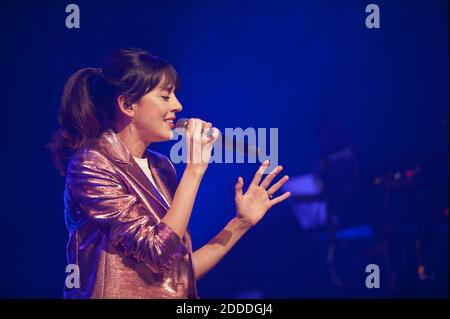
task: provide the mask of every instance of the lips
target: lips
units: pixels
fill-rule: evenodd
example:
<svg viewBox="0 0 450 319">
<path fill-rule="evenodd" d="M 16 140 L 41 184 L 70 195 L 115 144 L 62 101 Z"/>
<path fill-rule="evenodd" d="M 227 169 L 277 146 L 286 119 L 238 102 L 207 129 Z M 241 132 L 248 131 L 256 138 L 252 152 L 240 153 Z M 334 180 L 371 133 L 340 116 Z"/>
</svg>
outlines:
<svg viewBox="0 0 450 319">
<path fill-rule="evenodd" d="M 164 120 L 165 123 L 171 127 L 172 130 L 175 126 L 174 121 L 176 119 L 172 118 L 170 119 L 168 119 Z"/>
</svg>

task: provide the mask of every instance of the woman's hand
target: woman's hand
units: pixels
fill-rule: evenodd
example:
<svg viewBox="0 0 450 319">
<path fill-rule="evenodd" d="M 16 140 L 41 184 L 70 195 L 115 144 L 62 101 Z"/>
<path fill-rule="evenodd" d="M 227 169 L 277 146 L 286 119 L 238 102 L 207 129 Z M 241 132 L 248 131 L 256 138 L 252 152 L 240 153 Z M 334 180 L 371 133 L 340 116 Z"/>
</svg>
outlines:
<svg viewBox="0 0 450 319">
<path fill-rule="evenodd" d="M 207 168 L 210 159 L 213 146 L 219 135 L 219 131 L 215 128 L 213 128 L 213 134 L 208 138 L 207 133 L 211 127 L 212 129 L 212 123 L 203 121 L 203 120 L 196 118 L 191 118 L 188 122 L 185 135 L 187 147 L 187 164 L 186 169 L 197 174 L 203 175 Z"/>
<path fill-rule="evenodd" d="M 269 161 L 267 159 L 259 168 L 245 194 L 243 194 L 243 181 L 242 177 L 239 177 L 235 189 L 235 200 L 237 212 L 237 217 L 242 223 L 248 227 L 252 227 L 258 223 L 272 206 L 284 200 L 292 194 L 287 192 L 277 197 L 271 197 L 288 179 L 288 176 L 286 175 L 268 189 L 267 189 L 272 180 L 283 170 L 282 166 L 278 166 L 269 174 L 265 177 L 263 181 L 259 184 L 263 174 L 269 165 Z"/>
</svg>

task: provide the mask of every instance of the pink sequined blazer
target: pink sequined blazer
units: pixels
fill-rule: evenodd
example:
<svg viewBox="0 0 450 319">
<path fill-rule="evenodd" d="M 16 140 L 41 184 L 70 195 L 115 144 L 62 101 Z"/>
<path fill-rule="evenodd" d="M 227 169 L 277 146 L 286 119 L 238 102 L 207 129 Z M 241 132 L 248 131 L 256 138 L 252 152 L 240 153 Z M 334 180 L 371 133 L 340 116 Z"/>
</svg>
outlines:
<svg viewBox="0 0 450 319">
<path fill-rule="evenodd" d="M 66 224 L 69 232 L 67 251 L 68 264 L 78 264 L 80 277 L 80 288 L 70 288 L 65 285 L 64 298 L 197 298 L 196 283 L 192 260 L 192 244 L 189 232 L 186 231 L 184 238 L 180 238 L 170 227 L 161 221 L 168 209 L 166 202 L 161 198 L 161 192 L 170 204 L 178 184 L 175 168 L 167 157 L 152 151 L 147 151 L 148 164 L 159 190 L 154 187 L 115 133 L 107 130 L 100 137 L 89 142 L 72 157 L 68 167 L 64 199 Z"/>
</svg>

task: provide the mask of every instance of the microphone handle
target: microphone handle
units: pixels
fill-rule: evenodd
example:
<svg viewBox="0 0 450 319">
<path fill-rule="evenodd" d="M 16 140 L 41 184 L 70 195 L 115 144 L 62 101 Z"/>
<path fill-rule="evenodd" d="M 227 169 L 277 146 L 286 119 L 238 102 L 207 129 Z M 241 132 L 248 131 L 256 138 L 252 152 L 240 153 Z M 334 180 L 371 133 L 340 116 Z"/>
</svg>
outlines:
<svg viewBox="0 0 450 319">
<path fill-rule="evenodd" d="M 256 156 L 259 156 L 261 149 L 255 145 L 247 143 L 246 141 L 235 139 L 237 138 L 233 135 L 227 135 L 223 134 L 221 139 L 220 137 L 221 145 L 221 147 L 224 149 L 230 150 L 236 153 L 242 153 L 246 155 L 253 154 Z"/>
<path fill-rule="evenodd" d="M 234 152 L 244 153 L 246 155 L 252 154 L 259 155 L 261 151 L 261 149 L 255 145 L 249 144 L 246 142 L 241 140 L 237 140 L 235 136 L 230 136 L 222 134 L 219 136 L 220 142 L 220 146 L 224 149 L 232 150 Z M 185 118 L 181 118 L 176 122 L 176 127 L 182 127 L 187 128 L 188 120 L 190 119 Z M 207 138 L 211 137 L 214 131 L 211 127 L 207 133 Z M 201 131 L 204 133 L 204 130 Z"/>
</svg>

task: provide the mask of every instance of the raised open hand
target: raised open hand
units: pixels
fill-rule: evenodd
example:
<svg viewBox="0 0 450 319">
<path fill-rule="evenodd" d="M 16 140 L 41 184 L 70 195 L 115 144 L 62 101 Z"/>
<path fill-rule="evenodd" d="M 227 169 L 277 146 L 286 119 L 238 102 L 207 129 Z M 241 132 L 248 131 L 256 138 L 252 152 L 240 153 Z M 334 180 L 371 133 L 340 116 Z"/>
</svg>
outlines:
<svg viewBox="0 0 450 319">
<path fill-rule="evenodd" d="M 265 171 L 269 165 L 269 161 L 265 160 L 255 174 L 253 179 L 246 192 L 243 194 L 243 178 L 239 177 L 236 185 L 235 186 L 235 200 L 238 218 L 250 227 L 258 223 L 272 206 L 284 200 L 292 194 L 287 192 L 277 197 L 273 197 L 273 194 L 288 180 L 288 176 L 286 175 L 268 189 L 267 189 L 269 185 L 278 174 L 282 171 L 283 167 L 279 166 L 275 167 L 270 174 L 267 175 L 259 185 L 261 179 Z"/>
</svg>

